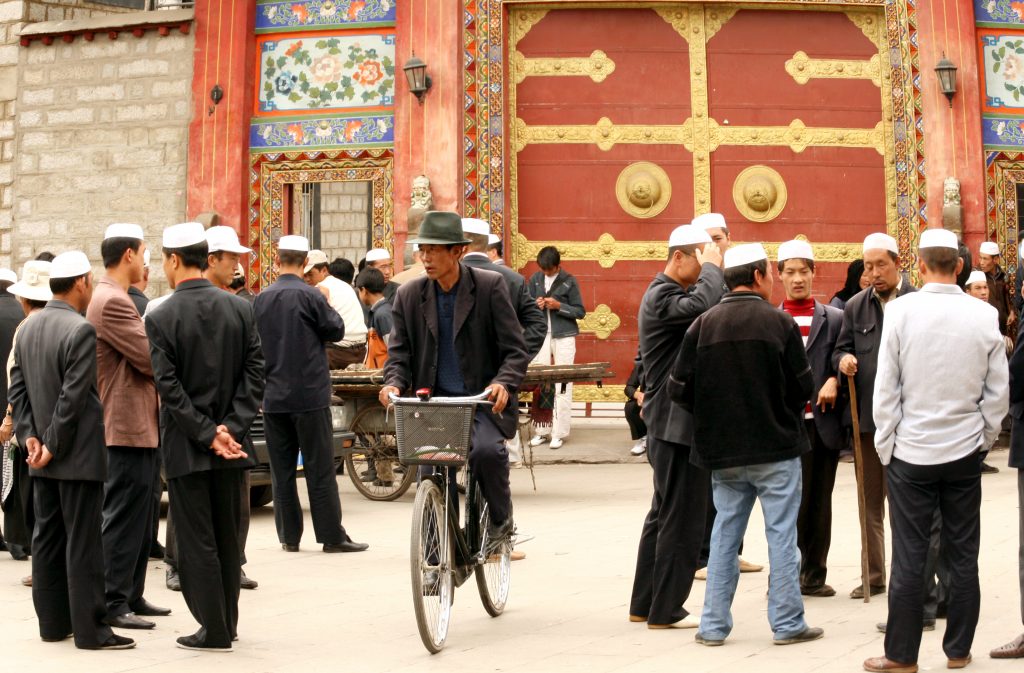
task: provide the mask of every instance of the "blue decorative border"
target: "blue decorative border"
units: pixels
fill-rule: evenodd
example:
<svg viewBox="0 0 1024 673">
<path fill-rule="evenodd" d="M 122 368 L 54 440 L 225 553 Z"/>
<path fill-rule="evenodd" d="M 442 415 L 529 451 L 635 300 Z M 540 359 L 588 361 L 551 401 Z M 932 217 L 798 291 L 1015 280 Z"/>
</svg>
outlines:
<svg viewBox="0 0 1024 673">
<path fill-rule="evenodd" d="M 389 26 L 394 26 L 396 21 L 396 0 L 257 0 L 256 34 L 334 28 L 359 28 Z"/>
<path fill-rule="evenodd" d="M 986 150 L 1000 149 L 1021 150 L 1024 146 L 1024 116 L 1013 117 L 985 115 L 982 120 L 983 144 Z"/>
<path fill-rule="evenodd" d="M 344 115 L 325 117 L 282 117 L 253 119 L 250 128 L 250 152 L 263 152 L 285 150 L 329 149 L 349 149 L 383 147 L 392 147 L 394 143 L 394 114 L 390 112 Z"/>
<path fill-rule="evenodd" d="M 1009 26 L 1024 27 L 1024 3 L 1019 0 L 974 0 L 975 22 L 984 26 L 989 25 L 1003 27 Z"/>
</svg>

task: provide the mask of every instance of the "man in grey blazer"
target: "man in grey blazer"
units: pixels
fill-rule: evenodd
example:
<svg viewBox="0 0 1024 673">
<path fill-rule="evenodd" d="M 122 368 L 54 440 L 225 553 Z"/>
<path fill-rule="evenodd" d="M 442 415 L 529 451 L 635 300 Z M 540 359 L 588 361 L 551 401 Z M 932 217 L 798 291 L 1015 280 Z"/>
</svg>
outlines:
<svg viewBox="0 0 1024 673">
<path fill-rule="evenodd" d="M 35 527 L 32 550 L 33 598 L 43 641 L 62 641 L 73 634 L 75 646 L 82 649 L 126 649 L 134 646 L 134 641 L 114 634 L 104 620 L 106 614 L 101 529 L 106 457 L 103 427 L 103 412 L 96 388 L 96 332 L 82 314 L 90 302 L 93 288 L 91 263 L 82 252 L 66 252 L 53 260 L 50 278 L 53 300 L 31 321 L 24 324 L 17 342 L 9 392 L 17 435 L 25 445 L 34 486 Z"/>
</svg>

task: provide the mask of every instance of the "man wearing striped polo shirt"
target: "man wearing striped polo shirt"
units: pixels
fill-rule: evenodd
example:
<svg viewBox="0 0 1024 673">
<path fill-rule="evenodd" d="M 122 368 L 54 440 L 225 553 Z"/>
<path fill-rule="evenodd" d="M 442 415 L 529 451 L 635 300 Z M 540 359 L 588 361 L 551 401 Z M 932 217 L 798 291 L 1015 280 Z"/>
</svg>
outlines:
<svg viewBox="0 0 1024 673">
<path fill-rule="evenodd" d="M 791 315 L 799 327 L 810 364 L 815 393 L 808 402 L 803 416 L 812 451 L 802 454 L 802 498 L 797 522 L 798 543 L 801 553 L 800 589 L 804 596 L 834 597 L 836 591 L 825 582 L 827 573 L 826 563 L 831 539 L 832 507 L 831 503 L 840 450 L 843 446 L 841 411 L 837 409 L 838 377 L 832 363 L 833 350 L 842 327 L 843 313 L 838 309 L 823 304 L 812 297 L 812 287 L 815 271 L 813 249 L 808 241 L 792 240 L 779 245 L 778 269 L 786 297 L 781 308 Z"/>
</svg>

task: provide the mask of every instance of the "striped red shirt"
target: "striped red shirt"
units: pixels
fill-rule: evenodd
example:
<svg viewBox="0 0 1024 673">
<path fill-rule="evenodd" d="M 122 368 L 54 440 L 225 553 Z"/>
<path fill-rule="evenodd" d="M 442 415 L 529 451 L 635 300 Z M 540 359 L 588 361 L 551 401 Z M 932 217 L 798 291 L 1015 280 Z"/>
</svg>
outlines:
<svg viewBox="0 0 1024 673">
<path fill-rule="evenodd" d="M 811 328 L 815 305 L 814 299 L 798 300 L 787 300 L 783 301 L 783 309 L 792 316 L 799 327 L 805 348 L 806 348 Z M 805 410 L 805 418 L 813 418 L 811 403 L 809 401 Z"/>
</svg>

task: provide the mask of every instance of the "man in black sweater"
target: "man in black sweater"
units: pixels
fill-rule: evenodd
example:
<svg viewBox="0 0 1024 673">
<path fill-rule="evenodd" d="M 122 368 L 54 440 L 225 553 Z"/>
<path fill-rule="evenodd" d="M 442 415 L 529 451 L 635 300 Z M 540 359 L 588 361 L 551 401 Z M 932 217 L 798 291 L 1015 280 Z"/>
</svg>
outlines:
<svg viewBox="0 0 1024 673">
<path fill-rule="evenodd" d="M 739 578 L 738 551 L 755 499 L 761 503 L 768 540 L 771 575 L 767 614 L 778 646 L 820 639 L 823 629 L 807 627 L 799 584 L 800 558 L 797 542 L 797 518 L 801 497 L 801 455 L 810 449 L 802 421 L 803 411 L 813 389 L 813 378 L 798 326 L 789 315 L 769 304 L 774 279 L 761 244 L 748 244 L 730 248 L 724 256 L 725 281 L 729 291 L 720 304 L 698 318 L 686 333 L 670 387 L 694 416 L 694 440 L 689 459 L 696 465 L 712 471 L 712 488 L 717 514 L 714 524 L 703 613 L 696 641 L 706 645 L 721 645 L 732 630 L 731 604 Z"/>
</svg>

